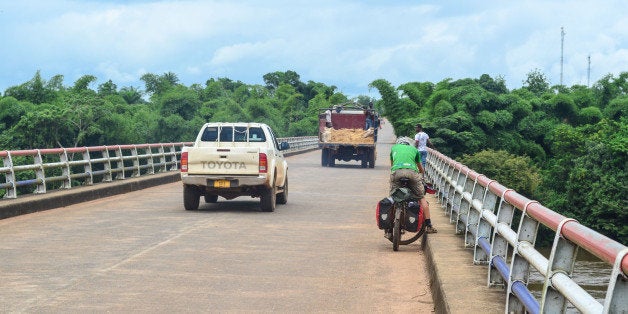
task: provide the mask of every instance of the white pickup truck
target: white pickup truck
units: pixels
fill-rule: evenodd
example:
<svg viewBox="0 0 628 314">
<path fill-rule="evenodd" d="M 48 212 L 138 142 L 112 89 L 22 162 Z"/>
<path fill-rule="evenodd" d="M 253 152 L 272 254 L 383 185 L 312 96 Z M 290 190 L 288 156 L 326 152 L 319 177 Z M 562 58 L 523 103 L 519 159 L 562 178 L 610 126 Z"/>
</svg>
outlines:
<svg viewBox="0 0 628 314">
<path fill-rule="evenodd" d="M 275 210 L 276 203 L 286 204 L 288 195 L 288 166 L 282 151 L 289 148 L 288 142 L 278 142 L 274 132 L 268 125 L 260 123 L 232 123 L 214 122 L 203 125 L 192 147 L 183 147 L 181 155 L 181 178 L 183 185 L 183 198 L 185 210 L 198 210 L 200 197 L 204 196 L 205 201 L 209 203 L 216 203 L 219 196 L 229 200 L 241 196 L 259 197 L 261 210 L 271 212 Z"/>
</svg>

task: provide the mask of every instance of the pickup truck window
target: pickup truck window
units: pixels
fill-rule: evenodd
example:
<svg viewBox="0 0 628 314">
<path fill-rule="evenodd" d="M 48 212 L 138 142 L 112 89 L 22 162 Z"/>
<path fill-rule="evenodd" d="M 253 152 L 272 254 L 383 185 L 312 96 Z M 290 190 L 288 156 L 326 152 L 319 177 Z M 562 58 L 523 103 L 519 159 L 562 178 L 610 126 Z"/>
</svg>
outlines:
<svg viewBox="0 0 628 314">
<path fill-rule="evenodd" d="M 259 127 L 253 127 L 249 129 L 247 134 L 247 127 L 241 126 L 234 127 L 226 126 L 221 128 L 217 127 L 206 127 L 201 137 L 201 141 L 208 142 L 213 142 L 219 139 L 222 142 L 248 142 L 258 142 L 266 142 L 266 137 L 264 131 Z"/>
<path fill-rule="evenodd" d="M 234 130 L 234 142 L 247 142 L 247 128 L 245 127 L 235 127 Z"/>
<path fill-rule="evenodd" d="M 218 127 L 208 127 L 203 131 L 203 135 L 201 137 L 201 141 L 208 142 L 213 142 L 217 140 L 218 136 Z"/>
<path fill-rule="evenodd" d="M 246 142 L 246 132 L 247 128 L 245 127 L 237 127 L 225 126 L 220 129 L 220 141 L 223 142 Z"/>
<path fill-rule="evenodd" d="M 252 142 L 265 142 L 266 140 L 265 135 L 262 129 L 258 127 L 254 127 L 256 128 L 250 128 L 249 131 L 249 141 Z"/>
<path fill-rule="evenodd" d="M 222 127 L 220 131 L 220 141 L 223 142 L 229 142 L 233 141 L 233 128 L 231 127 Z"/>
</svg>

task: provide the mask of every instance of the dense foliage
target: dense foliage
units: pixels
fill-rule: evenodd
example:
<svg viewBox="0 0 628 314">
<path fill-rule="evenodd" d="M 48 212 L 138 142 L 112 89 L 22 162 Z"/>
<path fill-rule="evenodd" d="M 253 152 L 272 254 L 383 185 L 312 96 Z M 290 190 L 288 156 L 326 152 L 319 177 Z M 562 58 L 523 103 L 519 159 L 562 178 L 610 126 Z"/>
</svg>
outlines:
<svg viewBox="0 0 628 314">
<path fill-rule="evenodd" d="M 530 72 L 522 87 L 511 91 L 507 89 L 502 78 L 495 79 L 485 74 L 478 79 L 446 80 L 437 83 L 423 82 L 408 82 L 396 88 L 384 80 L 375 80 L 370 86 L 378 89 L 382 97 L 378 104 L 385 112 L 397 135 L 413 135 L 415 123 L 421 123 L 438 150 L 449 156 L 532 199 L 536 199 L 549 208 L 566 216 L 575 218 L 582 223 L 623 243 L 628 243 L 628 213 L 627 209 L 628 179 L 626 168 L 628 161 L 628 71 L 617 76 L 607 75 L 591 87 L 576 85 L 571 87 L 550 85 L 539 69 Z"/>
<path fill-rule="evenodd" d="M 268 73 L 262 77 L 266 85 L 249 85 L 226 78 L 208 79 L 204 85 L 196 84 L 186 86 L 180 83 L 176 74 L 170 72 L 159 75 L 148 73 L 141 76 L 146 88 L 126 87 L 118 88 L 114 82 L 109 81 L 99 85 L 94 89 L 90 88 L 97 79 L 88 74 L 80 78 L 71 86 L 65 86 L 61 75 L 45 80 L 38 71 L 30 81 L 8 88 L 0 99 L 0 147 L 5 150 L 60 147 L 89 146 L 140 143 L 193 141 L 201 125 L 207 121 L 246 122 L 254 121 L 267 123 L 275 129 L 279 136 L 299 136 L 316 134 L 319 110 L 347 100 L 347 96 L 337 91 L 335 87 L 312 81 L 302 83 L 298 74 L 292 71 Z M 365 104 L 374 100 L 360 96 L 356 101 Z"/>
<path fill-rule="evenodd" d="M 382 78 L 369 84 L 380 92 L 379 101 L 363 95 L 352 100 L 364 105 L 372 101 L 393 126 L 397 135 L 413 135 L 415 123 L 422 123 L 438 150 L 447 155 L 562 214 L 571 217 L 623 243 L 628 243 L 627 208 L 628 183 L 626 171 L 628 160 L 628 72 L 616 76 L 607 75 L 592 86 L 551 86 L 542 72 L 535 70 L 529 73 L 521 88 L 508 90 L 503 79 L 482 75 L 479 79 L 444 80 L 440 82 L 409 82 L 395 87 Z M 302 82 L 297 72 L 272 72 L 263 76 L 265 85 L 251 85 L 225 78 L 210 78 L 204 84 L 182 85 L 175 73 L 143 74 L 144 89 L 118 86 L 110 80 L 93 88 L 97 78 L 87 74 L 69 86 L 64 85 L 63 76 L 58 75 L 46 80 L 37 73 L 30 81 L 8 88 L 0 99 L 0 146 L 4 150 L 162 142 L 192 142 L 200 125 L 208 121 L 259 121 L 271 125 L 281 137 L 316 135 L 320 109 L 350 100 L 335 87 L 312 81 Z"/>
</svg>

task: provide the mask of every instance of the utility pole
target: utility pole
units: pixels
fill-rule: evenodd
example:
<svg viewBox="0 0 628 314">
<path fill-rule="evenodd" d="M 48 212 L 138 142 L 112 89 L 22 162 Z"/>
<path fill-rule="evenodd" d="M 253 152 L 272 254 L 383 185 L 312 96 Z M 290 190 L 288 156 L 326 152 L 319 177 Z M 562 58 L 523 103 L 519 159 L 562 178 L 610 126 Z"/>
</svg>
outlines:
<svg viewBox="0 0 628 314">
<path fill-rule="evenodd" d="M 560 77 L 560 84 L 562 87 L 563 83 L 563 58 L 564 40 L 565 33 L 564 31 L 564 27 L 561 27 L 561 58 Z"/>
<path fill-rule="evenodd" d="M 591 62 L 591 57 L 589 53 L 587 60 L 588 58 L 588 63 L 587 80 L 587 87 L 589 87 L 590 79 Z"/>
</svg>

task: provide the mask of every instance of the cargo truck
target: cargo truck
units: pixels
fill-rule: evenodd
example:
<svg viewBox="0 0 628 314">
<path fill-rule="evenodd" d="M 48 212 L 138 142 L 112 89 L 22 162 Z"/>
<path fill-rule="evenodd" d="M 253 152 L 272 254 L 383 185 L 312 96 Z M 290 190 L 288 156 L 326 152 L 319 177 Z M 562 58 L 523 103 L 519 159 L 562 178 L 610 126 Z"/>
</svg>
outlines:
<svg viewBox="0 0 628 314">
<path fill-rule="evenodd" d="M 366 129 L 367 121 L 367 116 L 372 113 L 372 109 L 364 108 L 354 103 L 346 103 L 332 108 L 322 109 L 319 115 L 319 147 L 321 150 L 321 165 L 324 167 L 335 167 L 336 160 L 347 161 L 359 161 L 362 168 L 374 168 L 376 159 L 376 144 L 373 127 Z M 331 127 L 328 128 L 327 117 L 331 115 Z"/>
</svg>

